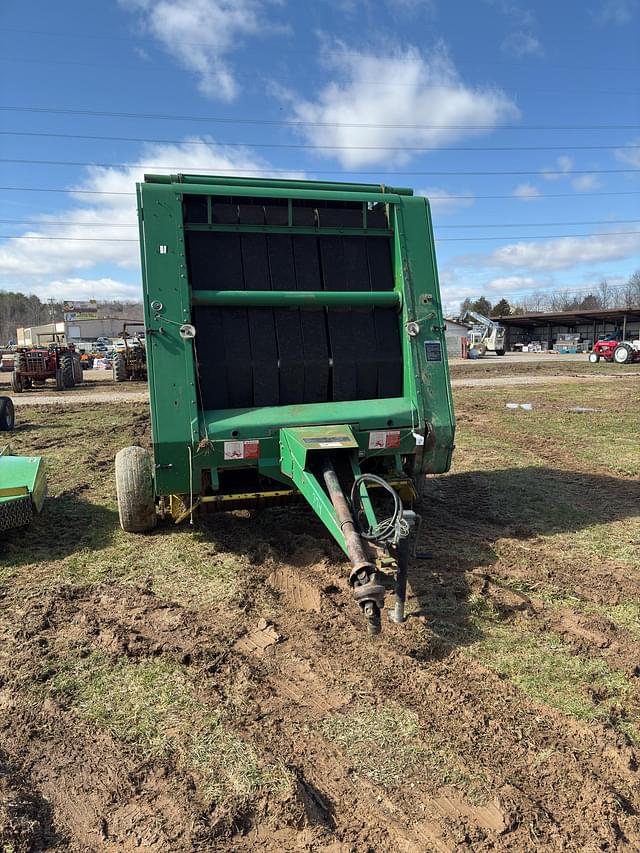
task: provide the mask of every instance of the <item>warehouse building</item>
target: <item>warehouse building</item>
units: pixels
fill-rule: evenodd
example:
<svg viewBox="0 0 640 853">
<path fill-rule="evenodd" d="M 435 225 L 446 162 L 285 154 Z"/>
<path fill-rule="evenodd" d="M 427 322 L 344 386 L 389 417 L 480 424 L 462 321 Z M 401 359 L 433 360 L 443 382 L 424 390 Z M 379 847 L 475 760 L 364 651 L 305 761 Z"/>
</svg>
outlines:
<svg viewBox="0 0 640 853">
<path fill-rule="evenodd" d="M 505 345 L 507 350 L 513 350 L 533 342 L 539 342 L 543 349 L 552 349 L 561 335 L 579 335 L 583 351 L 589 351 L 596 341 L 606 335 L 614 333 L 622 340 L 631 340 L 640 338 L 640 307 L 632 309 L 606 309 L 566 311 L 562 312 L 538 312 L 494 318 L 506 328 Z"/>
</svg>

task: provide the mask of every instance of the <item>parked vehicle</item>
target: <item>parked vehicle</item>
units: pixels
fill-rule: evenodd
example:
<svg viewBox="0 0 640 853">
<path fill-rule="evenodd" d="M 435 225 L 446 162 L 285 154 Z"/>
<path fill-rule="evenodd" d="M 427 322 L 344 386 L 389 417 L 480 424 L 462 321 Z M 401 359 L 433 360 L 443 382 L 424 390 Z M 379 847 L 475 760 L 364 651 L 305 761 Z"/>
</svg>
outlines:
<svg viewBox="0 0 640 853">
<path fill-rule="evenodd" d="M 68 346 L 60 343 L 54 343 L 44 347 L 19 347 L 16 353 L 11 382 L 12 390 L 17 393 L 42 385 L 48 380 L 54 380 L 58 391 L 71 388 L 83 381 L 83 376 L 80 358 L 73 345 Z"/>
<path fill-rule="evenodd" d="M 608 340 L 600 340 L 595 343 L 592 351 L 589 355 L 589 361 L 592 363 L 597 363 L 602 359 L 608 362 L 614 362 L 618 364 L 626 364 L 640 362 L 640 339 L 632 340 Z"/>
</svg>

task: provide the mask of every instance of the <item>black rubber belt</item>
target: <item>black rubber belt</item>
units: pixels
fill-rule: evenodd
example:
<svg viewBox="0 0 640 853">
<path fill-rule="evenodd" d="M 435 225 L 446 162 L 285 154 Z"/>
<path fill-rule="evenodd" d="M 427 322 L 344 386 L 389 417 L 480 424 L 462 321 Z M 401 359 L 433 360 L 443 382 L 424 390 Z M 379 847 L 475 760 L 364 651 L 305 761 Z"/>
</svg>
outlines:
<svg viewBox="0 0 640 853">
<path fill-rule="evenodd" d="M 376 333 L 372 306 L 352 309 L 352 328 L 354 337 L 357 343 L 356 356 L 357 390 L 357 399 L 375 399 L 378 395 L 378 383 L 379 351 L 377 347 Z M 371 291 L 366 246 L 362 237 L 342 237 L 344 253 L 344 271 L 349 291 Z"/>
<path fill-rule="evenodd" d="M 379 355 L 378 364 L 378 397 L 383 398 L 402 396 L 402 355 L 399 328 L 399 320 L 396 310 L 392 308 L 375 308 L 374 319 L 377 351 Z M 393 273 L 391 261 L 391 245 L 386 237 L 366 237 L 366 241 L 371 287 L 372 291 L 393 291 Z"/>
<path fill-rule="evenodd" d="M 247 308 L 250 341 L 252 378 L 253 382 L 253 406 L 279 405 L 278 353 L 273 308 Z M 241 235 L 241 244 L 244 290 L 270 290 L 269 264 L 266 235 L 246 233 Z M 265 221 L 264 205 L 243 201 L 239 205 L 239 223 L 251 225 L 264 225 Z"/>
<path fill-rule="evenodd" d="M 357 400 L 357 376 L 356 361 L 359 342 L 355 339 L 352 322 L 352 311 L 348 308 L 328 308 L 327 312 L 330 346 L 332 357 L 332 399 L 336 401 Z M 340 236 L 327 235 L 318 237 L 319 242 L 324 288 L 328 291 L 346 291 L 348 287 L 345 271 L 343 244 Z"/>
<path fill-rule="evenodd" d="M 305 379 L 303 345 L 300 311 L 298 308 L 275 308 L 274 313 L 279 359 L 279 397 L 280 405 L 296 404 L 303 401 Z M 285 234 L 268 234 L 267 241 L 272 290 L 296 290 L 296 283 L 292 241 L 290 236 Z"/>
<path fill-rule="evenodd" d="M 303 341 L 305 373 L 304 390 L 302 402 L 307 403 L 330 401 L 329 390 L 329 345 L 327 336 L 326 317 L 324 308 L 309 308 L 300 311 L 300 317 Z M 292 238 L 297 289 L 304 291 L 322 291 L 322 282 L 317 238 L 312 235 L 297 235 Z"/>
</svg>

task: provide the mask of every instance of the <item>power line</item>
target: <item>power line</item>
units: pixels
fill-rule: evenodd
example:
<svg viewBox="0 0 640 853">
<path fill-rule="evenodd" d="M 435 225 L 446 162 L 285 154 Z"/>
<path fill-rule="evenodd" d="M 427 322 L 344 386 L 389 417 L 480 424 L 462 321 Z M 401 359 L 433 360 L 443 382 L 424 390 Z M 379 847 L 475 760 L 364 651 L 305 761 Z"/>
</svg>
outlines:
<svg viewBox="0 0 640 853">
<path fill-rule="evenodd" d="M 215 141 L 130 137 L 58 133 L 49 132 L 19 131 L 0 130 L 0 135 L 11 136 L 40 137 L 82 140 L 185 145 L 196 145 L 209 147 L 220 146 L 231 146 L 261 148 L 326 150 L 405 151 L 428 152 L 434 151 L 477 152 L 487 151 L 491 152 L 520 151 L 553 151 L 578 150 L 582 151 L 601 150 L 631 150 L 640 149 L 640 145 L 632 144 L 578 146 L 570 144 L 559 146 L 413 146 L 320 145 L 299 143 L 267 143 L 247 141 Z"/>
<path fill-rule="evenodd" d="M 41 235 L 0 235 L 0 239 L 23 240 L 43 240 L 66 241 L 95 242 L 139 243 L 137 239 L 116 238 L 112 238 L 90 237 L 92 238 L 76 237 L 46 236 Z"/>
<path fill-rule="evenodd" d="M 640 219 L 608 219 L 604 220 L 542 222 L 524 223 L 478 223 L 450 224 L 434 223 L 436 228 L 459 229 L 470 228 L 517 228 L 540 227 L 565 227 L 570 226 L 593 225 L 630 224 L 640 223 Z M 89 222 L 62 220 L 30 219 L 0 219 L 0 223 L 9 224 L 15 224 L 49 226 L 56 226 L 60 225 L 69 226 L 96 227 L 118 228 L 122 227 L 133 228 L 138 228 L 138 223 L 134 222 L 115 223 L 111 222 Z"/>
<path fill-rule="evenodd" d="M 531 235 L 515 236 L 511 235 L 497 236 L 465 237 L 454 237 L 434 238 L 440 242 L 458 242 L 494 240 L 520 240 L 524 241 L 536 239 L 555 239 L 578 238 L 597 237 L 601 236 L 606 237 L 613 236 L 636 235 L 640 236 L 640 231 L 624 231 L 620 232 L 599 232 L 575 234 L 565 234 Z"/>
<path fill-rule="evenodd" d="M 453 125 L 440 124 L 430 125 L 359 123 L 321 122 L 288 120 L 282 119 L 245 119 L 210 116 L 187 116 L 150 113 L 133 113 L 110 111 L 80 110 L 64 108 L 55 108 L 12 106 L 0 106 L 0 110 L 4 111 L 117 118 L 138 118 L 149 120 L 189 121 L 211 123 L 290 126 L 295 127 L 330 127 L 376 129 L 439 130 L 515 130 L 519 131 L 546 130 L 636 130 L 640 128 L 640 124 L 567 125 L 499 125 L 495 124 Z"/>
<path fill-rule="evenodd" d="M 508 223 L 478 224 L 474 223 L 462 224 L 442 224 L 436 225 L 436 227 L 445 228 L 494 228 L 502 227 L 506 228 L 537 227 L 557 227 L 601 224 L 605 225 L 610 224 L 628 224 L 640 222 L 640 219 L 618 219 L 614 220 L 600 220 L 578 221 L 548 222 L 522 223 Z"/>
<path fill-rule="evenodd" d="M 203 77 L 215 77 L 218 72 L 214 71 L 197 71 L 186 68 L 182 68 L 163 62 L 150 63 L 145 61 L 135 64 L 118 63 L 118 69 L 130 69 L 138 71 L 148 71 L 156 75 L 160 71 L 182 74 L 197 75 Z M 45 64 L 98 68 L 113 70 L 113 63 L 100 63 L 76 61 L 2 56 L 0 63 Z M 562 92 L 585 94 L 589 96 L 596 95 L 618 95 L 627 97 L 637 97 L 640 92 L 631 90 L 585 88 L 585 85 L 573 87 L 562 86 Z M 413 87 L 414 83 L 404 83 L 398 80 L 390 81 L 360 80 L 356 81 L 352 79 L 345 81 L 348 85 L 355 82 L 370 86 L 395 87 Z M 558 87 L 549 89 L 545 88 L 534 88 L 518 86 L 518 93 L 553 94 L 558 95 Z M 235 77 L 245 77 L 255 82 L 256 76 L 253 71 L 245 71 L 237 68 L 233 71 Z M 454 87 L 450 84 L 429 84 L 424 89 L 449 91 Z M 286 78 L 278 77 L 270 77 L 287 82 Z"/>
<path fill-rule="evenodd" d="M 640 231 L 624 231 L 622 232 L 599 232 L 575 234 L 514 236 L 512 235 L 484 237 L 455 237 L 435 238 L 437 242 L 459 242 L 493 240 L 519 240 L 548 239 L 585 238 L 603 236 L 607 237 L 611 236 L 640 235 Z M 43 235 L 0 235 L 0 239 L 19 240 L 44 240 L 65 241 L 100 242 L 138 243 L 138 239 L 93 237 L 89 238 L 79 237 L 67 237 Z"/>
<path fill-rule="evenodd" d="M 542 195 L 534 193 L 515 196 L 511 194 L 473 195 L 428 195 L 429 200 L 455 201 L 462 200 L 509 200 L 520 201 L 524 199 L 569 198 L 576 198 L 576 193 L 546 193 Z M 55 188 L 12 186 L 0 186 L 0 191 L 43 192 L 73 194 L 119 196 L 136 196 L 135 192 L 127 191 L 104 191 L 68 188 Z M 629 190 L 627 191 L 611 191 L 581 192 L 578 197 L 627 196 L 640 195 L 640 191 Z M 180 187 L 180 191 L 188 193 L 188 184 L 179 184 L 175 187 Z"/>
<path fill-rule="evenodd" d="M 144 164 L 46 160 L 7 158 L 0 158 L 0 163 L 7 163 L 23 165 L 39 165 L 129 169 L 133 167 L 145 170 L 167 170 L 179 173 L 182 167 L 161 165 Z M 423 170 L 374 170 L 376 175 L 395 176 L 469 177 L 490 176 L 533 176 L 541 174 L 540 170 L 447 171 Z M 563 175 L 628 174 L 640 173 L 640 169 L 628 168 L 630 169 L 593 169 L 572 171 L 544 169 L 544 175 Z M 298 171 L 304 167 L 291 167 L 286 169 L 274 168 L 263 169 L 251 168 L 234 168 L 234 172 L 250 175 L 255 174 L 287 174 Z M 373 170 L 325 170 L 309 169 L 310 174 L 323 175 L 371 175 Z M 209 167 L 190 166 L 190 172 L 195 174 L 208 172 Z"/>
<path fill-rule="evenodd" d="M 134 35 L 122 36 L 91 33 L 72 33 L 68 30 L 59 32 L 51 31 L 32 30 L 23 28 L 6 28 L 2 31 L 34 35 L 40 35 L 57 38 L 90 39 L 113 41 L 136 42 L 145 41 L 156 43 L 160 40 L 154 35 Z M 457 60 L 461 64 L 480 66 L 506 66 L 512 69 L 517 60 L 503 61 L 488 61 L 466 60 Z M 546 67 L 556 67 L 572 70 L 594 70 L 593 65 L 577 66 L 545 62 Z M 335 53 L 339 56 L 348 56 L 360 58 L 373 56 L 371 52 L 361 51 L 347 51 L 341 50 Z M 640 71 L 640 66 L 598 66 L 598 70 L 607 69 L 625 71 Z M 211 47 L 211 43 L 206 41 L 187 41 L 176 39 L 174 43 L 189 46 L 200 46 Z M 411 63 L 416 59 L 399 57 L 392 60 L 397 63 Z M 292 48 L 288 52 L 308 56 L 309 51 Z M 538 67 L 537 63 L 525 60 L 519 60 L 520 65 Z"/>
</svg>

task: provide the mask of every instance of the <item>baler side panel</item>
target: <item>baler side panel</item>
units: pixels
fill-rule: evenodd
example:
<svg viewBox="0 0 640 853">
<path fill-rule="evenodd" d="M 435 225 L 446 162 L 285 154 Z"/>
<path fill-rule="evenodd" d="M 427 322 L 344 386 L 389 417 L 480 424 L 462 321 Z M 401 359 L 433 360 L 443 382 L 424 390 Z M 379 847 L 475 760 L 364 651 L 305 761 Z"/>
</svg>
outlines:
<svg viewBox="0 0 640 853">
<path fill-rule="evenodd" d="M 427 201 L 422 197 L 403 198 L 396 208 L 396 279 L 401 278 L 405 297 L 403 303 L 403 325 L 406 330 L 410 322 L 418 323 L 419 331 L 416 335 L 403 334 L 404 396 L 416 401 L 419 428 L 429 425 L 419 469 L 425 473 L 440 473 L 449 470 L 453 446 L 455 426 L 445 345 L 445 329 L 435 260 L 434 241 Z"/>
<path fill-rule="evenodd" d="M 189 448 L 196 446 L 199 440 L 196 379 L 192 341 L 180 338 L 179 329 L 181 324 L 191 322 L 191 313 L 180 196 L 165 186 L 145 183 L 141 185 L 141 226 L 143 242 L 144 307 L 147 338 L 156 492 L 163 495 L 187 492 L 190 479 Z"/>
</svg>

